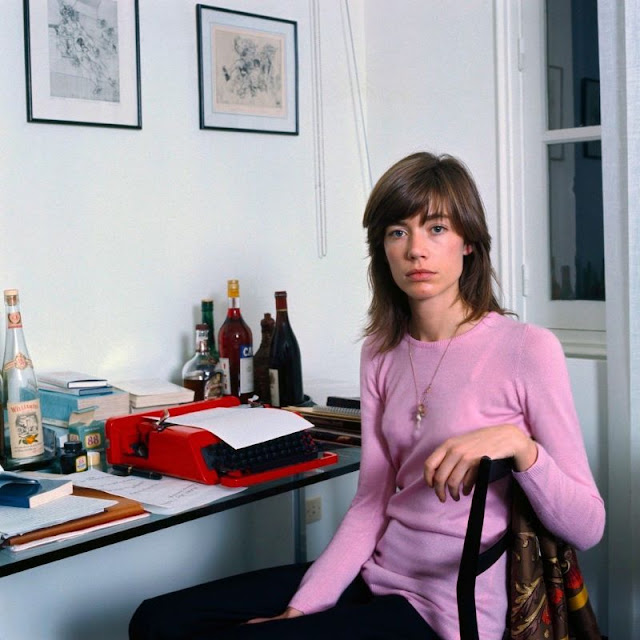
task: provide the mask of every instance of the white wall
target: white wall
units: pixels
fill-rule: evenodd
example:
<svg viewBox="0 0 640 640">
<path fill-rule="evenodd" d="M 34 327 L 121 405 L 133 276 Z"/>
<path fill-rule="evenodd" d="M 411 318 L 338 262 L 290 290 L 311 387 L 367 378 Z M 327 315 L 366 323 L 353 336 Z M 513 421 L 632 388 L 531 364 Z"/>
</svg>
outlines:
<svg viewBox="0 0 640 640">
<path fill-rule="evenodd" d="M 365 200 L 339 3 L 322 2 L 323 62 L 326 91 L 326 187 L 329 253 L 322 260 L 317 255 L 316 236 L 308 2 L 299 0 L 217 2 L 219 6 L 298 21 L 300 136 L 199 130 L 195 0 L 140 0 L 142 131 L 26 122 L 22 0 L 2 0 L 0 92 L 1 159 L 0 180 L 0 288 L 19 287 L 28 345 L 36 368 L 71 367 L 117 378 L 156 375 L 178 381 L 180 369 L 192 348 L 194 326 L 202 297 L 214 297 L 217 328 L 225 317 L 227 278 L 240 278 L 242 313 L 252 329 L 257 349 L 263 312 L 274 311 L 273 291 L 288 290 L 291 322 L 301 345 L 305 383 L 327 378 L 357 384 L 359 337 L 367 305 L 365 254 L 360 219 Z"/>
<path fill-rule="evenodd" d="M 366 25 L 367 104 L 369 143 L 374 180 L 393 162 L 414 151 L 424 150 L 455 155 L 468 165 L 476 180 L 486 207 L 492 234 L 497 233 L 497 155 L 494 20 L 492 3 L 485 0 L 470 0 L 463 2 L 438 2 L 367 0 Z M 494 248 L 494 264 L 498 263 L 497 244 Z"/>
</svg>

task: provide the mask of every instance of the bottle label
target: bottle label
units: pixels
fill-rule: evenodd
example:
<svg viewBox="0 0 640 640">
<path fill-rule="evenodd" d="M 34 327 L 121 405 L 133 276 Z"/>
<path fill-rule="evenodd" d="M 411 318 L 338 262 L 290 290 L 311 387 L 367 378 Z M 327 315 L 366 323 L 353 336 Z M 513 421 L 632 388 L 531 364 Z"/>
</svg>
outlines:
<svg viewBox="0 0 640 640">
<path fill-rule="evenodd" d="M 231 395 L 231 390 L 230 369 L 229 358 L 224 357 L 220 357 L 219 361 L 221 366 L 223 370 L 223 383 L 224 395 Z"/>
<path fill-rule="evenodd" d="M 210 399 L 217 399 L 223 397 L 224 387 L 224 372 L 216 370 L 210 378 L 205 381 L 203 396 L 205 400 Z"/>
<path fill-rule="evenodd" d="M 253 370 L 253 350 L 252 345 L 240 345 L 238 363 L 239 368 L 238 373 L 239 379 L 236 383 L 238 387 L 238 395 L 242 394 L 253 393 L 254 389 Z M 232 385 L 230 365 L 230 358 L 221 356 L 219 361 L 224 373 L 224 395 L 232 395 Z"/>
<path fill-rule="evenodd" d="M 9 361 L 4 364 L 3 370 L 7 371 L 13 368 L 20 370 L 23 370 L 27 368 L 32 368 L 32 361 L 25 355 L 19 352 L 18 352 L 13 360 Z"/>
<path fill-rule="evenodd" d="M 271 404 L 275 407 L 280 407 L 279 379 L 278 370 L 276 369 L 269 369 L 269 378 L 270 388 Z"/>
<path fill-rule="evenodd" d="M 240 385 L 239 393 L 242 394 L 253 393 L 254 389 L 253 360 L 253 353 L 251 345 L 240 347 Z"/>
<path fill-rule="evenodd" d="M 11 454 L 13 458 L 20 459 L 35 457 L 44 453 L 44 442 L 39 399 L 15 403 L 7 402 L 7 413 L 10 438 Z"/>
<path fill-rule="evenodd" d="M 21 315 L 20 311 L 12 311 L 7 314 L 7 329 L 13 329 L 22 328 Z"/>
<path fill-rule="evenodd" d="M 75 471 L 78 472 L 86 471 L 88 467 L 88 462 L 87 455 L 83 454 L 77 457 L 75 461 Z"/>
</svg>

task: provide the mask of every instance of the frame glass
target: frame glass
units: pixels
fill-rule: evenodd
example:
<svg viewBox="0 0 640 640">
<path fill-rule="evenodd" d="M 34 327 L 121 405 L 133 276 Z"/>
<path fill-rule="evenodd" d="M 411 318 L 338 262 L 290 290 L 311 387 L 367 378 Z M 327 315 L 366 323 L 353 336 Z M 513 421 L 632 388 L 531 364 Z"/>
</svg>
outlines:
<svg viewBox="0 0 640 640">
<path fill-rule="evenodd" d="M 197 4 L 198 62 L 200 106 L 200 128 L 298 135 L 297 23 L 293 21 L 229 10 Z"/>
<path fill-rule="evenodd" d="M 72 3 L 67 0 L 24 0 L 25 59 L 26 67 L 27 121 L 31 122 L 137 128 L 142 128 L 141 117 L 139 33 L 138 0 L 76 0 Z"/>
</svg>

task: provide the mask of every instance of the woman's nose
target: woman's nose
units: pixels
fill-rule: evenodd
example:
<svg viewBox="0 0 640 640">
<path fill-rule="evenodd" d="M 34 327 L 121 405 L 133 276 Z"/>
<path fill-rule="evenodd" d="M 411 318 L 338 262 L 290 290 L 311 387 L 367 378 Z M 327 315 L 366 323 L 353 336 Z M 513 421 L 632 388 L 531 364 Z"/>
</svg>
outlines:
<svg viewBox="0 0 640 640">
<path fill-rule="evenodd" d="M 428 253 L 428 251 L 425 240 L 418 235 L 420 234 L 413 234 L 410 238 L 407 247 L 407 255 L 408 259 L 413 260 L 426 257 Z"/>
</svg>

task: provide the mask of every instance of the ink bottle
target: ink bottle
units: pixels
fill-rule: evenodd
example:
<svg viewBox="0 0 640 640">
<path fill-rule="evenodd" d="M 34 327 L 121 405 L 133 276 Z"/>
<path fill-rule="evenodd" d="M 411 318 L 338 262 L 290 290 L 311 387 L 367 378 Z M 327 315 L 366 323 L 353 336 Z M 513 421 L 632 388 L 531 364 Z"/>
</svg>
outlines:
<svg viewBox="0 0 640 640">
<path fill-rule="evenodd" d="M 87 451 L 83 447 L 81 441 L 68 441 L 64 443 L 64 449 L 60 457 L 60 464 L 61 472 L 64 474 L 86 471 L 88 467 Z"/>
</svg>

